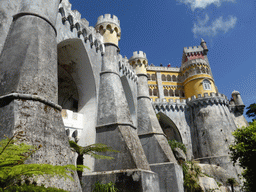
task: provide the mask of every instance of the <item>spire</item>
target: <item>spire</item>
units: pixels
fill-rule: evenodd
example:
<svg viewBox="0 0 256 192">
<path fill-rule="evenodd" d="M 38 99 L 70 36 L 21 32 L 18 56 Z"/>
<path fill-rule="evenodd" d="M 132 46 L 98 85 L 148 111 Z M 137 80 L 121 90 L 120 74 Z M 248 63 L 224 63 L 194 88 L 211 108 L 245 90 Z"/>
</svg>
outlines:
<svg viewBox="0 0 256 192">
<path fill-rule="evenodd" d="M 202 37 L 201 40 L 201 44 L 204 43 L 206 43 Z"/>
<path fill-rule="evenodd" d="M 205 41 L 203 41 L 205 40 L 201 38 L 201 47 L 205 50 L 203 51 L 205 55 L 207 55 L 208 49 Z"/>
</svg>

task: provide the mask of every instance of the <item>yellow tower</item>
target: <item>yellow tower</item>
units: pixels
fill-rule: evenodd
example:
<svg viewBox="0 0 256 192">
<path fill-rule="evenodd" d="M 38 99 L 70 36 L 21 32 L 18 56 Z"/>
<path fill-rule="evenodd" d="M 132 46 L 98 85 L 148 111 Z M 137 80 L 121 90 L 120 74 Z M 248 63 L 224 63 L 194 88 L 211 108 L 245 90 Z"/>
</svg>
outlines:
<svg viewBox="0 0 256 192">
<path fill-rule="evenodd" d="M 103 39 L 105 45 L 108 44 L 112 44 L 118 47 L 118 42 L 120 41 L 121 33 L 120 22 L 116 16 L 114 14 L 112 18 L 111 15 L 112 14 L 105 14 L 104 16 L 102 15 L 99 17 L 97 23 L 95 27 L 96 31 L 100 33 L 103 37 L 104 41 Z"/>
<path fill-rule="evenodd" d="M 202 38 L 201 40 L 201 46 L 196 46 L 187 48 L 187 47 L 184 48 L 182 62 L 181 70 L 184 81 L 183 82 L 184 89 L 186 98 L 190 97 L 194 95 L 198 98 L 198 94 L 201 94 L 203 97 L 205 93 L 209 93 L 208 94 L 212 92 L 216 93 L 217 91 L 214 80 L 212 76 L 211 70 L 207 56 L 208 49 L 207 48 L 206 43 Z"/>
<path fill-rule="evenodd" d="M 129 59 L 129 63 L 135 70 L 137 75 L 140 74 L 147 74 L 147 70 L 146 68 L 148 65 L 148 61 L 146 57 L 146 54 L 144 52 L 140 51 L 139 50 L 139 54 L 137 51 L 133 52 L 133 56 Z"/>
</svg>

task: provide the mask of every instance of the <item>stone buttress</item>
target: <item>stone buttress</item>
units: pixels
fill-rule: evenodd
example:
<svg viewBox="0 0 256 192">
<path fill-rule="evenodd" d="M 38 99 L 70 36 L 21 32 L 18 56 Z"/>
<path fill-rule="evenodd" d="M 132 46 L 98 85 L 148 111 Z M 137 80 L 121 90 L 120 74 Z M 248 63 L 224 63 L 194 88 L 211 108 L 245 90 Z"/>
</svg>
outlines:
<svg viewBox="0 0 256 192">
<path fill-rule="evenodd" d="M 118 69 L 119 53 L 118 42 L 120 38 L 120 23 L 116 16 L 111 17 L 108 13 L 104 17 L 100 16 L 96 25 L 96 30 L 99 31 L 104 38 L 105 52 L 103 56 L 102 69 L 100 75 L 100 82 L 98 108 L 98 118 L 96 130 L 96 142 L 105 144 L 120 152 L 107 154 L 115 158 L 111 160 L 96 159 L 95 163 L 95 170 L 96 172 L 90 175 L 84 176 L 84 181 L 85 187 L 82 189 L 89 191 L 92 185 L 97 181 L 110 181 L 114 182 L 119 190 L 126 191 L 159 191 L 158 184 L 158 176 L 151 171 L 139 139 L 137 135 L 137 131 L 132 122 L 131 116 L 125 96 Z"/>
<path fill-rule="evenodd" d="M 22 0 L 20 4 L 20 8 L 17 14 L 13 16 L 13 20 L 0 57 L 0 110 L 1 114 L 0 121 L 1 133 L 0 135 L 1 139 L 6 135 L 10 137 L 19 131 L 23 131 L 24 136 L 20 139 L 29 144 L 38 145 L 42 144 L 42 148 L 36 152 L 27 163 L 41 163 L 57 165 L 62 165 L 73 164 L 72 155 L 66 135 L 61 115 L 61 107 L 57 105 L 57 92 L 58 87 L 57 74 L 57 49 L 55 24 L 60 0 Z M 43 181 L 46 186 L 52 186 L 75 192 L 81 191 L 81 189 L 76 172 L 74 175 L 75 182 L 54 177 L 48 181 Z"/>
<path fill-rule="evenodd" d="M 150 100 L 148 89 L 148 80 L 146 68 L 148 64 L 146 54 L 141 51 L 137 52 L 134 52 L 132 57 L 129 60 L 130 65 L 135 69 L 138 77 L 137 97 L 138 101 L 137 115 L 138 127 L 138 134 L 151 168 L 154 172 L 158 173 L 160 182 L 160 187 L 161 191 L 169 191 L 176 192 L 183 191 L 183 179 L 181 167 L 178 165 L 171 148 L 168 143 L 167 139 L 159 123 Z"/>
</svg>

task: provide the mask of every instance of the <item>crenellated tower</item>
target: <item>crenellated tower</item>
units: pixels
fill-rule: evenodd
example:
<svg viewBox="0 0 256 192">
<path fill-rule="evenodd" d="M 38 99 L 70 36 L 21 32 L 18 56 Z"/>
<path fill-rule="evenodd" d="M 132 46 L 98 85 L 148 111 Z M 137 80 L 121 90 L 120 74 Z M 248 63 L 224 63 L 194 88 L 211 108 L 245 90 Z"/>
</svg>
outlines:
<svg viewBox="0 0 256 192">
<path fill-rule="evenodd" d="M 168 143 L 166 136 L 163 131 L 159 123 L 155 113 L 149 96 L 148 87 L 148 79 L 146 67 L 148 66 L 148 61 L 145 53 L 141 51 L 137 52 L 134 52 L 132 57 L 129 60 L 130 65 L 132 65 L 135 70 L 138 77 L 137 98 L 138 103 L 137 112 L 138 130 L 138 134 L 148 161 L 150 165 L 152 171 L 158 173 L 159 177 L 160 187 L 161 191 L 173 191 L 180 192 L 184 191 L 183 186 L 183 182 L 178 179 L 182 174 L 182 171 L 177 163 L 171 148 Z M 165 175 L 169 175 L 168 179 Z M 161 164 L 165 162 L 165 165 Z M 172 190 L 169 189 L 172 188 Z"/>
<path fill-rule="evenodd" d="M 188 47 L 190 48 L 185 47 L 183 51 L 182 63 L 181 67 L 181 71 L 183 78 L 183 84 L 186 98 L 191 97 L 195 95 L 201 94 L 202 96 L 206 93 L 210 94 L 211 93 L 217 93 L 217 89 L 214 81 L 209 63 L 207 56 L 208 50 L 206 43 L 202 38 L 201 40 L 201 44 L 200 46 Z"/>
<path fill-rule="evenodd" d="M 105 14 L 104 16 L 102 15 L 99 17 L 97 23 L 95 27 L 96 31 L 100 33 L 103 37 L 104 44 L 112 44 L 117 46 L 118 48 L 118 42 L 120 41 L 121 35 L 120 21 L 118 19 L 114 14 L 112 18 L 111 15 L 112 14 Z"/>
</svg>

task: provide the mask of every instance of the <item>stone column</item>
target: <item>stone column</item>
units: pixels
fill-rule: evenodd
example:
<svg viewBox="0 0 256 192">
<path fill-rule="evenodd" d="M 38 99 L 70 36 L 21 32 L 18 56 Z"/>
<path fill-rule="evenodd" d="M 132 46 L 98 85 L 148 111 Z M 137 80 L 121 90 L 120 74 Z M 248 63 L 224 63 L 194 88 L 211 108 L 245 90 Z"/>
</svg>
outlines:
<svg viewBox="0 0 256 192">
<path fill-rule="evenodd" d="M 159 183 L 157 174 L 156 174 L 151 171 L 139 139 L 137 135 L 137 131 L 132 122 L 131 115 L 128 106 L 118 70 L 118 56 L 119 52 L 118 43 L 120 39 L 120 23 L 116 16 L 111 17 L 108 13 L 104 16 L 100 16 L 95 28 L 104 37 L 105 53 L 103 56 L 102 69 L 100 75 L 100 82 L 98 108 L 98 117 L 96 131 L 96 142 L 105 144 L 120 152 L 116 153 L 107 153 L 115 159 L 111 160 L 97 159 L 95 162 L 95 173 L 84 175 L 82 183 L 83 183 L 83 191 L 91 191 L 93 184 L 97 181 L 106 183 L 111 181 L 116 184 L 118 190 L 126 192 L 131 191 L 152 192 L 159 191 Z"/>
<path fill-rule="evenodd" d="M 135 68 L 138 78 L 138 87 L 137 91 L 138 95 L 138 109 L 137 116 L 138 124 L 138 134 L 151 168 L 154 172 L 158 173 L 160 182 L 160 187 L 161 191 L 171 191 L 176 192 L 183 191 L 183 182 L 182 170 L 180 166 L 178 165 L 171 148 L 169 145 L 167 140 L 159 123 L 151 103 L 148 90 L 148 85 L 146 68 L 148 64 L 146 54 L 141 51 L 138 52 L 140 53 L 134 52 L 132 57 L 129 59 L 129 63 Z"/>
<path fill-rule="evenodd" d="M 164 95 L 162 82 L 161 73 L 160 72 L 156 72 L 156 77 L 158 88 L 158 89 L 159 96 L 161 103 L 163 98 L 164 100 Z"/>
<path fill-rule="evenodd" d="M 22 0 L 18 14 L 14 15 L 13 19 L 0 59 L 0 110 L 1 114 L 0 121 L 1 131 L 0 136 L 2 139 L 4 135 L 12 136 L 16 131 L 23 131 L 24 135 L 23 140 L 30 144 L 37 145 L 41 144 L 42 148 L 36 152 L 28 163 L 46 163 L 56 165 L 61 165 L 72 164 L 72 154 L 69 146 L 68 139 L 65 134 L 65 130 L 60 113 L 61 107 L 57 105 L 58 92 L 57 71 L 57 48 L 55 23 L 60 0 Z M 64 182 L 57 178 L 51 179 L 48 185 L 72 191 L 82 191 L 76 174 L 75 172 L 75 182 L 68 181 Z"/>
</svg>

